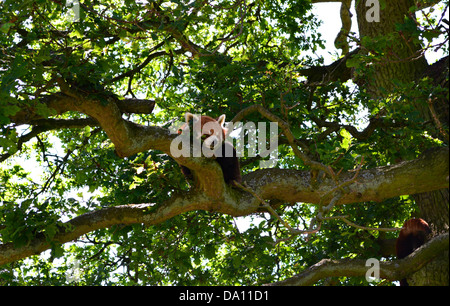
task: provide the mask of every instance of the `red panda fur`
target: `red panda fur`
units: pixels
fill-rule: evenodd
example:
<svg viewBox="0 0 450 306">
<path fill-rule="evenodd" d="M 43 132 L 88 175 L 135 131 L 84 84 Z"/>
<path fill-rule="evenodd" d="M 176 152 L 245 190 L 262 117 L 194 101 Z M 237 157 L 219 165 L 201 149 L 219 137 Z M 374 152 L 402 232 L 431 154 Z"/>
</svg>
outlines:
<svg viewBox="0 0 450 306">
<path fill-rule="evenodd" d="M 401 231 L 400 232 L 396 242 L 396 253 L 398 260 L 406 257 L 426 242 L 428 237 L 431 233 L 431 229 L 426 221 L 420 218 L 414 219 L 416 218 L 405 221 Z M 400 281 L 400 286 L 408 286 L 406 279 Z"/>
<path fill-rule="evenodd" d="M 221 167 L 223 174 L 225 183 L 231 183 L 232 181 L 241 182 L 240 166 L 236 151 L 230 142 L 225 141 L 227 130 L 223 125 L 225 121 L 225 115 L 222 115 L 216 119 L 209 116 L 200 116 L 200 128 L 202 135 L 209 137 L 215 135 L 220 143 L 220 146 L 217 148 L 216 153 L 221 149 L 221 154 L 216 154 L 220 156 L 214 156 Z M 190 120 L 198 120 L 198 116 L 186 113 L 185 118 L 186 123 L 178 130 L 178 134 L 181 134 L 188 124 Z M 209 131 L 203 129 L 204 125 L 210 122 L 217 123 L 216 128 L 220 126 L 221 132 L 218 136 L 214 128 Z M 181 165 L 181 169 L 186 178 L 192 179 L 192 172 L 186 167 Z M 225 156 L 226 151 L 232 151 L 232 156 Z M 229 150 L 225 150 L 228 146 Z"/>
</svg>

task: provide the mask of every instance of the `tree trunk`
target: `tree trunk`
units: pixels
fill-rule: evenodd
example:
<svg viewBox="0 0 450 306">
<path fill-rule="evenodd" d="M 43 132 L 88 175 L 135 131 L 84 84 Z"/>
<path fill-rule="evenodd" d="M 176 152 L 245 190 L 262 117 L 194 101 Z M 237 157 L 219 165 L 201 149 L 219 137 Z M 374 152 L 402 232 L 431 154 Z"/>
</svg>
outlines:
<svg viewBox="0 0 450 306">
<path fill-rule="evenodd" d="M 379 10 L 379 22 L 367 20 L 366 14 L 371 7 L 366 7 L 366 1 L 356 1 L 356 7 L 358 26 L 361 41 L 366 36 L 372 38 L 393 35 L 392 43 L 384 51 L 383 61 L 375 65 L 375 73 L 369 81 L 365 85 L 374 97 L 382 97 L 385 92 L 390 92 L 394 86 L 392 80 L 398 80 L 406 82 L 415 81 L 423 72 L 427 66 L 426 58 L 422 57 L 418 57 L 418 52 L 421 48 L 421 46 L 413 44 L 406 33 L 400 33 L 396 31 L 396 24 L 400 24 L 404 22 L 405 15 L 408 13 L 410 7 L 414 5 L 414 1 L 410 0 L 398 0 L 396 1 L 386 1 L 386 7 Z"/>
<path fill-rule="evenodd" d="M 435 191 L 417 194 L 412 196 L 420 209 L 421 217 L 429 223 L 434 235 L 435 235 L 449 231 L 449 189 L 443 189 Z M 420 286 L 449 286 L 449 255 L 448 251 L 431 262 L 407 279 L 409 285 Z"/>
<path fill-rule="evenodd" d="M 387 93 L 391 92 L 395 87 L 393 80 L 398 80 L 404 82 L 414 82 L 425 74 L 428 66 L 424 57 L 418 57 L 421 46 L 413 44 L 408 38 L 406 33 L 396 32 L 396 24 L 403 23 L 410 7 L 414 5 L 414 0 L 400 0 L 396 1 L 385 1 L 386 7 L 380 10 L 380 17 L 379 22 L 367 22 L 366 13 L 370 7 L 366 7 L 366 1 L 356 1 L 357 20 L 361 40 L 365 35 L 371 38 L 392 35 L 398 39 L 385 50 L 386 61 L 374 64 L 374 74 L 364 85 L 374 98 L 381 98 Z M 445 189 L 412 196 L 420 209 L 421 217 L 430 224 L 434 235 L 444 232 L 448 232 L 449 218 L 449 190 Z M 449 285 L 449 260 L 447 252 L 407 279 L 410 285 Z M 422 116 L 428 120 L 432 117 L 428 108 L 422 106 L 419 110 Z M 448 100 L 439 102 L 447 109 L 447 114 L 444 118 L 444 123 L 448 126 Z M 370 51 L 362 48 L 366 52 Z"/>
<path fill-rule="evenodd" d="M 429 223 L 434 235 L 440 234 L 449 231 L 449 189 L 442 189 L 435 191 L 431 192 L 427 192 L 413 195 L 413 197 L 419 207 L 421 213 L 421 217 Z"/>
</svg>

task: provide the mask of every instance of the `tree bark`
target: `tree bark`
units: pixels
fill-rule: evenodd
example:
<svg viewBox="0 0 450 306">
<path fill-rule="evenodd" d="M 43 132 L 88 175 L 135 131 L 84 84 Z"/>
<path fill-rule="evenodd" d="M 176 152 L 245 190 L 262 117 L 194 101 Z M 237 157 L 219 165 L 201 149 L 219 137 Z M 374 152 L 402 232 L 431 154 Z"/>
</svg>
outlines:
<svg viewBox="0 0 450 306">
<path fill-rule="evenodd" d="M 0 244 L 0 265 L 43 252 L 51 247 L 49 239 L 62 244 L 74 240 L 83 235 L 92 231 L 120 224 L 128 224 L 143 223 L 147 225 L 154 225 L 165 221 L 177 215 L 194 210 L 204 210 L 217 212 L 234 216 L 244 216 L 264 211 L 259 200 L 249 193 L 227 186 L 221 192 L 217 192 L 216 185 L 211 185 L 206 193 L 202 190 L 193 190 L 189 192 L 172 196 L 167 202 L 158 205 L 150 204 L 121 205 L 87 213 L 69 221 L 52 237 L 45 237 L 43 233 L 36 235 L 26 246 L 15 248 L 13 243 Z M 361 203 L 372 201 L 379 201 L 396 196 L 410 193 L 414 190 L 424 191 L 448 186 L 449 161 L 448 156 L 449 152 L 447 148 L 441 148 L 415 160 L 403 162 L 392 166 L 365 170 L 361 170 L 356 181 L 345 187 L 349 191 L 342 196 L 336 204 Z M 336 188 L 336 181 L 322 176 L 317 181 L 311 178 L 310 171 L 304 171 L 285 169 L 265 169 L 246 174 L 242 180 L 264 200 L 280 200 L 286 203 L 302 202 L 318 204 L 322 198 Z M 344 183 L 354 176 L 354 172 L 346 172 L 339 175 L 339 183 Z M 220 167 L 216 166 L 220 172 Z"/>
<path fill-rule="evenodd" d="M 367 260 L 353 259 L 336 260 L 324 259 L 310 267 L 301 273 L 285 280 L 273 283 L 267 285 L 274 286 L 308 286 L 313 285 L 318 281 L 329 277 L 350 276 L 365 276 L 368 271 Z M 436 258 L 436 254 L 441 253 L 447 249 L 449 245 L 449 238 L 448 233 L 436 237 L 421 247 L 404 259 L 391 261 L 379 261 L 379 274 L 380 278 L 392 281 L 402 279 L 407 274 L 423 270 L 424 265 Z"/>
<path fill-rule="evenodd" d="M 421 217 L 429 223 L 434 235 L 449 232 L 449 189 L 441 189 L 439 190 L 412 195 L 419 208 L 421 213 Z M 444 253 L 438 256 L 432 261 L 426 265 L 420 270 L 410 276 L 407 280 L 409 285 L 420 286 L 448 286 L 449 282 L 449 253 L 447 249 Z"/>
<path fill-rule="evenodd" d="M 401 24 L 411 8 L 415 3 L 411 0 L 399 0 L 397 1 L 386 1 L 386 7 L 380 10 L 380 22 L 367 22 L 366 17 L 366 7 L 364 1 L 356 1 L 357 20 L 361 39 L 365 36 L 372 38 L 391 35 L 398 38 L 397 43 L 393 43 L 386 51 L 386 61 L 374 64 L 374 74 L 370 80 L 364 84 L 374 98 L 381 98 L 396 88 L 392 80 L 399 80 L 403 82 L 414 82 L 425 75 L 428 66 L 425 59 L 421 54 L 421 45 L 413 44 L 406 33 L 396 32 L 396 24 Z M 422 218 L 431 224 L 434 234 L 448 232 L 449 197 L 448 189 L 434 191 L 418 194 L 413 197 L 420 208 Z M 448 249 L 447 251 L 414 274 L 407 282 L 411 285 L 449 285 L 449 270 Z M 443 110 L 445 122 L 448 126 L 448 98 L 446 99 L 438 99 L 438 109 Z M 428 107 L 423 107 L 424 103 L 416 103 L 416 107 L 422 115 L 425 120 L 433 118 Z M 442 82 L 442 77 L 437 74 L 432 76 L 435 82 Z"/>
<path fill-rule="evenodd" d="M 396 31 L 396 24 L 402 24 L 409 10 L 414 4 L 414 0 L 399 0 L 397 1 L 386 1 L 386 5 L 384 9 L 380 8 L 380 18 L 379 22 L 369 22 L 366 18 L 366 13 L 368 9 L 366 6 L 366 1 L 356 1 L 356 8 L 358 27 L 361 41 L 366 36 L 372 38 L 393 35 L 395 39 L 384 52 L 382 62 L 374 63 L 374 67 L 375 73 L 369 81 L 364 84 L 374 97 L 382 97 L 385 92 L 391 92 L 394 88 L 393 80 L 399 80 L 405 82 L 415 81 L 423 72 L 427 66 L 426 58 L 419 56 L 422 47 L 411 42 L 406 33 L 400 33 Z M 365 50 L 366 53 L 372 50 Z"/>
</svg>

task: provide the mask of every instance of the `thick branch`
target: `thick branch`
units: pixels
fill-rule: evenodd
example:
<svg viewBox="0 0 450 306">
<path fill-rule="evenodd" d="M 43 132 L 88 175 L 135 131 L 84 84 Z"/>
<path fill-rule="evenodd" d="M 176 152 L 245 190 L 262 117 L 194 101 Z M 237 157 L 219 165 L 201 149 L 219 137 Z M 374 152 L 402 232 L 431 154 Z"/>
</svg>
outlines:
<svg viewBox="0 0 450 306">
<path fill-rule="evenodd" d="M 84 214 L 69 221 L 59 227 L 59 231 L 53 238 L 53 242 L 63 244 L 75 240 L 83 235 L 96 230 L 110 227 L 116 225 L 126 225 L 139 223 L 143 223 L 147 225 L 153 225 L 158 224 L 177 215 L 194 210 L 214 210 L 217 204 L 216 199 L 207 197 L 201 192 L 195 192 L 186 194 L 176 195 L 166 202 L 160 205 L 150 204 L 136 204 L 115 206 Z M 0 265 L 6 264 L 32 255 L 36 255 L 46 250 L 51 248 L 51 244 L 46 236 L 42 233 L 38 235 L 24 247 L 15 248 L 13 243 L 0 244 Z M 225 207 L 224 212 L 230 211 Z"/>
<path fill-rule="evenodd" d="M 111 103 L 115 103 L 121 113 L 150 114 L 151 114 L 155 105 L 155 100 L 135 99 L 117 99 L 112 96 L 109 96 Z M 54 110 L 56 114 L 61 114 L 68 111 L 75 110 L 73 106 L 74 102 L 74 98 L 60 93 L 52 95 L 44 96 L 40 99 L 39 103 L 43 103 L 49 108 Z M 24 108 L 13 116 L 10 117 L 11 122 L 18 124 L 33 124 L 33 121 L 44 119 L 44 118 L 36 113 L 35 108 Z"/>
<path fill-rule="evenodd" d="M 349 125 L 341 124 L 337 122 L 330 122 L 321 119 L 317 117 L 311 117 L 311 119 L 319 128 L 325 127 L 328 129 L 319 136 L 319 140 L 325 139 L 325 137 L 333 132 L 338 131 L 342 128 L 346 130 L 355 138 L 361 141 L 368 139 L 373 133 L 377 128 L 384 127 L 394 127 L 398 128 L 402 127 L 407 126 L 407 122 L 385 122 L 378 114 L 374 117 L 370 118 L 369 124 L 367 126 L 362 132 L 358 131 L 358 129 L 353 126 Z"/>
<path fill-rule="evenodd" d="M 58 114 L 71 110 L 80 112 L 92 117 L 92 119 L 66 120 L 44 119 L 30 120 L 33 116 L 26 113 L 17 114 L 11 119 L 16 123 L 25 121 L 40 127 L 31 133 L 22 142 L 28 140 L 41 132 L 54 128 L 58 128 L 84 124 L 93 124 L 100 125 L 114 145 L 118 156 L 123 157 L 150 150 L 160 150 L 171 156 L 170 144 L 177 135 L 171 135 L 169 130 L 160 127 L 139 125 L 122 118 L 122 111 L 125 110 L 137 113 L 149 113 L 153 109 L 154 101 L 145 104 L 145 100 L 129 99 L 122 101 L 110 96 L 107 103 L 85 97 L 82 93 L 71 87 L 61 79 L 57 81 L 64 93 L 47 97 L 45 102 L 48 107 L 55 109 Z M 176 159 L 178 163 L 188 167 L 194 171 L 201 171 L 200 188 L 209 196 L 219 195 L 225 186 L 222 173 L 220 167 L 211 160 L 198 158 L 189 158 L 181 157 Z M 2 160 L 9 156 L 2 156 Z"/>
<path fill-rule="evenodd" d="M 213 211 L 234 216 L 244 216 L 261 211 L 260 202 L 253 195 L 224 185 L 223 190 L 215 193 L 195 190 L 187 194 L 176 195 L 162 205 L 147 204 L 127 205 L 117 206 L 85 214 L 66 223 L 67 227 L 62 227 L 59 233 L 53 239 L 60 243 L 71 241 L 89 232 L 119 224 L 143 223 L 147 225 L 152 225 L 160 223 L 175 216 L 189 211 L 198 210 Z M 429 191 L 448 187 L 448 172 L 449 168 L 448 153 L 448 148 L 441 148 L 428 153 L 416 160 L 405 162 L 393 166 L 360 171 L 357 181 L 347 187 L 349 192 L 341 196 L 337 204 L 353 203 L 367 201 L 380 201 L 387 198 L 407 194 Z M 276 199 L 287 202 L 296 202 L 319 203 L 322 197 L 336 187 L 334 181 L 330 178 L 317 182 L 311 182 L 310 172 L 284 169 L 266 169 L 251 173 L 243 177 L 243 181 L 263 199 Z M 0 265 L 36 254 L 50 248 L 50 244 L 42 234 L 34 238 L 27 246 L 16 249 L 11 243 L 0 245 Z M 220 167 L 211 161 L 205 168 L 210 170 L 213 176 L 220 175 Z M 351 171 L 340 175 L 339 179 L 343 182 L 347 181 L 355 175 Z M 216 190 L 217 182 L 212 182 L 215 183 L 206 189 L 210 191 Z M 201 167 L 203 165 L 190 161 L 193 166 Z"/>
<path fill-rule="evenodd" d="M 427 263 L 441 254 L 449 248 L 449 234 L 447 233 L 436 237 L 421 247 L 404 259 L 389 261 L 380 261 L 380 278 L 392 281 L 401 279 L 421 269 Z M 273 286 L 303 286 L 312 285 L 318 281 L 325 278 L 332 277 L 345 276 L 349 277 L 354 276 L 365 276 L 370 267 L 366 267 L 366 260 L 353 259 L 337 260 L 324 259 L 309 268 L 305 271 L 290 278 L 276 283 L 267 284 Z"/>
<path fill-rule="evenodd" d="M 392 197 L 422 192 L 448 188 L 449 184 L 449 162 L 448 157 L 449 149 L 445 147 L 429 151 L 417 159 L 400 163 L 395 165 L 365 170 L 361 170 L 356 181 L 345 188 L 345 192 L 336 204 L 344 204 L 371 201 L 379 202 Z M 243 177 L 244 181 L 265 200 L 276 199 L 293 203 L 297 202 L 320 203 L 322 197 L 336 187 L 336 182 L 327 176 L 319 175 L 316 182 L 311 180 L 311 175 L 309 171 L 305 171 L 282 169 L 263 169 L 251 173 Z M 339 184 L 351 180 L 355 173 L 349 171 L 339 174 Z"/>
<path fill-rule="evenodd" d="M 93 99 L 83 93 L 71 88 L 67 83 L 60 79 L 58 81 L 63 93 L 44 97 L 41 102 L 45 104 L 50 108 L 55 110 L 57 115 L 69 111 L 76 111 L 81 112 L 93 118 L 103 129 L 107 134 L 110 139 L 115 145 L 117 154 L 122 157 L 129 156 L 139 152 L 158 147 L 165 152 L 170 146 L 169 131 L 161 128 L 138 125 L 123 119 L 122 112 L 133 113 L 151 113 L 155 104 L 153 100 L 146 100 L 132 99 L 120 100 L 112 96 L 108 97 L 106 102 Z M 44 124 L 48 127 L 51 119 L 43 119 L 32 110 L 27 109 L 20 112 L 10 118 L 13 123 L 20 124 Z M 63 126 L 65 121 L 59 121 L 58 125 Z M 53 121 L 53 125 L 57 129 L 56 121 Z"/>
<path fill-rule="evenodd" d="M 54 236 L 54 241 L 62 244 L 76 239 L 80 236 L 95 230 L 108 227 L 119 224 L 129 224 L 143 222 L 145 212 L 152 207 L 152 204 L 143 204 L 141 205 L 126 205 L 113 207 L 85 214 L 66 223 L 65 226 L 60 227 L 60 231 Z M 38 254 L 52 247 L 43 234 L 39 234 L 36 238 L 31 241 L 28 245 L 16 249 L 12 243 L 8 243 L 0 245 L 0 265 L 15 261 L 19 259 Z"/>
<path fill-rule="evenodd" d="M 308 84 L 316 85 L 319 84 L 327 84 L 340 80 L 342 83 L 352 78 L 352 69 L 347 67 L 346 63 L 348 59 L 359 52 L 361 50 L 358 48 L 346 54 L 345 56 L 329 65 L 323 66 L 316 66 L 305 69 L 300 70 L 300 73 L 308 78 Z"/>
<path fill-rule="evenodd" d="M 430 191 L 448 187 L 448 148 L 442 148 L 427 153 L 419 159 L 405 162 L 389 167 L 384 167 L 361 171 L 357 181 L 346 187 L 349 191 L 343 195 L 337 204 L 352 203 L 366 201 L 377 201 L 396 196 Z M 121 157 L 130 156 L 137 153 L 153 149 L 162 151 L 171 156 L 170 144 L 175 137 L 166 129 L 158 127 L 140 125 L 124 120 L 118 105 L 113 99 L 106 104 L 83 97 L 60 80 L 60 86 L 65 93 L 54 98 L 52 105 L 84 113 L 96 120 L 106 133 L 115 146 L 117 154 Z M 263 199 L 276 199 L 288 202 L 296 202 L 319 203 L 322 197 L 343 182 L 347 181 L 353 177 L 353 172 L 342 173 L 338 179 L 331 175 L 325 176 L 317 176 L 316 180 L 311 180 L 310 172 L 281 169 L 265 169 L 248 174 L 246 179 L 250 188 L 260 194 Z M 190 158 L 179 157 L 176 161 L 199 173 L 208 174 L 201 176 L 200 186 L 209 197 L 221 198 L 226 189 L 221 176 L 221 171 L 217 164 L 210 160 L 203 158 Z M 316 170 L 321 170 L 328 174 L 327 167 L 310 159 L 300 151 L 286 123 L 260 106 L 256 105 L 248 108 L 239 113 L 232 121 L 236 122 L 251 112 L 258 112 L 267 119 L 278 123 L 293 149 L 295 154 L 301 158 L 305 164 Z"/>
</svg>

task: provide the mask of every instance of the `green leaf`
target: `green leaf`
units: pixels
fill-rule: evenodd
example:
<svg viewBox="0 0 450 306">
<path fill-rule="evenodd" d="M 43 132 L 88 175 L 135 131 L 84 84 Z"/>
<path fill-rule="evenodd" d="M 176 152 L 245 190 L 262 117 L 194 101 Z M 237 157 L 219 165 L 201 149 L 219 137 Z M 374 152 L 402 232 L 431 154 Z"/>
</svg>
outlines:
<svg viewBox="0 0 450 306">
<path fill-rule="evenodd" d="M 3 34 L 7 34 L 8 33 L 10 28 L 15 25 L 13 24 L 15 23 L 5 23 L 1 25 L 0 28 L 0 32 L 5 33 Z"/>
<path fill-rule="evenodd" d="M 52 243 L 51 254 L 53 258 L 59 258 L 63 256 L 65 251 L 61 244 L 57 243 Z"/>
<path fill-rule="evenodd" d="M 340 131 L 340 135 L 344 138 L 343 139 L 341 143 L 341 147 L 347 150 L 348 150 L 350 146 L 352 141 L 352 137 L 350 133 L 345 129 L 341 129 Z"/>
</svg>

